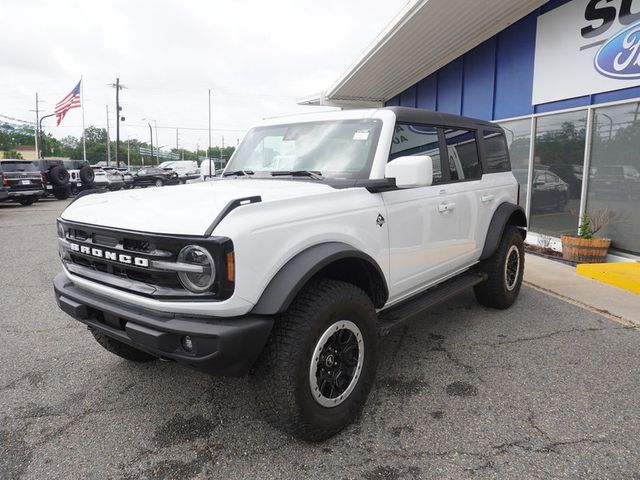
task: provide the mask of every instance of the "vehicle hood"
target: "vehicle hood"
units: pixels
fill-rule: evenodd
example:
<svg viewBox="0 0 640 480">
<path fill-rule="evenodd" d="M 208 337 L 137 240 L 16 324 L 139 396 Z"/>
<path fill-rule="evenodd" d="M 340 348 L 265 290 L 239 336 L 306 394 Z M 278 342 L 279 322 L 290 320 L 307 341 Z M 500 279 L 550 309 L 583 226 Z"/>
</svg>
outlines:
<svg viewBox="0 0 640 480">
<path fill-rule="evenodd" d="M 176 186 L 129 190 L 107 193 L 87 195 L 78 199 L 68 206 L 61 216 L 65 220 L 87 224 L 143 232 L 202 236 L 214 220 L 227 204 L 233 200 L 260 195 L 262 203 L 315 195 L 331 194 L 335 189 L 325 184 L 308 181 L 292 180 L 221 179 L 208 182 Z"/>
</svg>

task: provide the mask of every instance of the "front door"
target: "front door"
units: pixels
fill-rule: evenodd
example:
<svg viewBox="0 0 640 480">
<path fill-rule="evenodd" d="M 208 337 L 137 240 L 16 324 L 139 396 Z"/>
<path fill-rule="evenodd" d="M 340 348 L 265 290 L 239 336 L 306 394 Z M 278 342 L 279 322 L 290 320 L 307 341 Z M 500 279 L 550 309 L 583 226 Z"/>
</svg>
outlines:
<svg viewBox="0 0 640 480">
<path fill-rule="evenodd" d="M 451 176 L 464 175 L 462 165 L 451 174 L 448 163 L 452 161 L 460 162 L 467 159 L 447 155 L 442 162 L 441 147 L 445 142 L 444 130 L 431 126 L 398 124 L 389 160 L 408 155 L 431 155 L 435 171 L 432 186 L 395 190 L 382 193 L 387 209 L 389 233 L 390 259 L 390 302 L 394 302 L 434 283 L 462 267 L 476 247 L 475 229 L 470 213 L 473 208 L 473 198 L 455 183 L 459 179 L 451 180 Z M 479 160 L 476 152 L 475 162 Z"/>
</svg>

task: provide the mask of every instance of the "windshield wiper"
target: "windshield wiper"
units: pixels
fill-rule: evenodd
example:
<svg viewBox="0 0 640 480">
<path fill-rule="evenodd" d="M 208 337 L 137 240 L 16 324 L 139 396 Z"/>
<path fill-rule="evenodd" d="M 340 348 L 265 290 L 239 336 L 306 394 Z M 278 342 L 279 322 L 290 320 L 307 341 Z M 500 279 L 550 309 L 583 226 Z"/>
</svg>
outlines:
<svg viewBox="0 0 640 480">
<path fill-rule="evenodd" d="M 300 170 L 293 170 L 291 171 L 272 171 L 271 174 L 273 176 L 289 176 L 308 177 L 312 178 L 316 180 L 324 180 L 320 171 Z"/>
<path fill-rule="evenodd" d="M 236 170 L 238 171 L 225 172 L 222 177 L 233 176 L 250 176 L 254 174 L 254 172 L 250 170 Z"/>
</svg>

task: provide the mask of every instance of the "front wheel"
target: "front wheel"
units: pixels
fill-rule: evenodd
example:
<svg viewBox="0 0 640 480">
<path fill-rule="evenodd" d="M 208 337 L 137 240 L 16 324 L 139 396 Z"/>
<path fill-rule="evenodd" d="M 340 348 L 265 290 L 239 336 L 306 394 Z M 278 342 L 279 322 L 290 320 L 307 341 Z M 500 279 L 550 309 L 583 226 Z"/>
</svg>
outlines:
<svg viewBox="0 0 640 480">
<path fill-rule="evenodd" d="M 155 182 L 155 186 L 157 187 L 161 187 L 165 184 L 164 183 L 161 179 L 156 179 Z"/>
<path fill-rule="evenodd" d="M 375 310 L 369 297 L 358 287 L 341 281 L 319 279 L 311 282 L 296 298 L 288 310 L 278 320 L 258 364 L 254 378 L 257 388 L 258 402 L 269 422 L 302 439 L 318 442 L 334 435 L 358 418 L 363 408 L 375 377 L 377 362 L 377 335 Z"/>
<path fill-rule="evenodd" d="M 524 244 L 522 236 L 516 227 L 507 224 L 497 250 L 490 258 L 482 262 L 479 266 L 479 270 L 488 274 L 488 279 L 474 287 L 475 297 L 480 304 L 497 309 L 506 309 L 514 303 L 520 291 L 524 269 Z"/>
</svg>

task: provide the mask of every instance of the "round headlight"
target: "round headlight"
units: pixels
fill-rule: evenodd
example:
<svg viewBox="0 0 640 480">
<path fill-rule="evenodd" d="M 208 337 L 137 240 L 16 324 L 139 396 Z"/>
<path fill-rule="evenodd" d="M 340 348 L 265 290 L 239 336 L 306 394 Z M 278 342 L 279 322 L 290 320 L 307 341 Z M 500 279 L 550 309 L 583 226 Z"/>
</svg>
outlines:
<svg viewBox="0 0 640 480">
<path fill-rule="evenodd" d="M 202 247 L 194 245 L 188 245 L 181 250 L 178 255 L 177 262 L 202 267 L 200 272 L 179 271 L 178 275 L 183 286 L 187 289 L 195 293 L 200 293 L 208 291 L 214 283 L 216 272 L 215 263 L 210 253 Z"/>
</svg>

